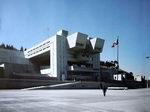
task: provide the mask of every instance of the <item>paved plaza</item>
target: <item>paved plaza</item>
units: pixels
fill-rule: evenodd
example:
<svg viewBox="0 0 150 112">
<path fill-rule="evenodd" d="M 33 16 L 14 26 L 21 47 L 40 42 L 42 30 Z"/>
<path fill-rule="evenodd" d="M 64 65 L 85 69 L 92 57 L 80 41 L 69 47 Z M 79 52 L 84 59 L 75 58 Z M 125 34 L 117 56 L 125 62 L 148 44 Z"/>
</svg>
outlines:
<svg viewBox="0 0 150 112">
<path fill-rule="evenodd" d="M 102 91 L 97 89 L 98 90 L 0 90 L 0 112 L 150 112 L 150 89 L 146 89 L 128 90 L 108 90 L 107 92 L 107 96 L 105 97 L 103 96 Z"/>
</svg>

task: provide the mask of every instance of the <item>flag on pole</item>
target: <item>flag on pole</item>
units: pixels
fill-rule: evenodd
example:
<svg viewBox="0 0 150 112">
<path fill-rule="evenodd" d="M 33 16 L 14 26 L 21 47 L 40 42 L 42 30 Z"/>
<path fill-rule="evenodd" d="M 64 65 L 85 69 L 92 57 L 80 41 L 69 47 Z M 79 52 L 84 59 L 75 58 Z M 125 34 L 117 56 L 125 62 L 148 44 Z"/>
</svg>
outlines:
<svg viewBox="0 0 150 112">
<path fill-rule="evenodd" d="M 113 41 L 112 48 L 113 48 L 119 44 L 119 40 L 117 39 L 114 43 Z"/>
</svg>

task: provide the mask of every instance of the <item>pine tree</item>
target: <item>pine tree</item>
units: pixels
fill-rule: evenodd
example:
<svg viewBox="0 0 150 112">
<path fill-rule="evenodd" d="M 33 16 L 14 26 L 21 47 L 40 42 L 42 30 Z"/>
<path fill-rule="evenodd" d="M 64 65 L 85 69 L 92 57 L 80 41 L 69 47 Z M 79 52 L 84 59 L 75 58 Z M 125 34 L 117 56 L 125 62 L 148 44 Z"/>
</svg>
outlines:
<svg viewBox="0 0 150 112">
<path fill-rule="evenodd" d="M 5 48 L 5 44 L 3 42 L 1 45 L 1 48 Z"/>
<path fill-rule="evenodd" d="M 10 47 L 11 50 L 14 50 L 14 48 L 12 44 Z"/>
<path fill-rule="evenodd" d="M 23 51 L 24 50 L 22 46 L 21 45 L 20 51 Z"/>
</svg>

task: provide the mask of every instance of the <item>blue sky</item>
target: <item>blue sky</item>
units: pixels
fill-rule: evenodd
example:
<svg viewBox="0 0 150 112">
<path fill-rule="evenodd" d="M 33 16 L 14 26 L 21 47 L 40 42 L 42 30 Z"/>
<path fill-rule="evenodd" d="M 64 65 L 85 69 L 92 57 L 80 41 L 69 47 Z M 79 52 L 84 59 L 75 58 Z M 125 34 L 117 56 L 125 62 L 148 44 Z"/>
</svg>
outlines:
<svg viewBox="0 0 150 112">
<path fill-rule="evenodd" d="M 146 59 L 145 57 L 150 55 L 150 0 L 0 0 L 0 43 L 12 44 L 18 48 L 22 46 L 29 48 L 45 39 L 50 35 L 50 36 L 54 35 L 57 31 L 61 29 L 65 29 L 69 31 L 69 34 L 79 31 L 87 34 L 92 37 L 99 37 L 105 39 L 104 49 L 101 55 L 101 60 L 107 61 L 116 60 L 116 48 L 111 48 L 112 43 L 116 40 L 118 34 L 120 38 L 119 42 L 120 56 L 120 67 L 126 70 L 135 74 L 150 74 L 150 59 Z"/>
</svg>

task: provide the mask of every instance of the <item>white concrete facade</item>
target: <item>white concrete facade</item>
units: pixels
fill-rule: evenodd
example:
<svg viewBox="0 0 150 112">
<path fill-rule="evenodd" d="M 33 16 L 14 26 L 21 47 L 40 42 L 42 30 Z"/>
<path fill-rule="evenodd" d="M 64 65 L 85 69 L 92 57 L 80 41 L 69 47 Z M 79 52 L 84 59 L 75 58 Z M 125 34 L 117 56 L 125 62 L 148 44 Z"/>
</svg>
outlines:
<svg viewBox="0 0 150 112">
<path fill-rule="evenodd" d="M 68 36 L 68 31 L 62 30 L 55 35 L 35 46 L 31 48 L 24 52 L 26 58 L 34 62 L 39 61 L 38 65 L 42 66 L 41 69 L 45 67 L 48 71 L 49 72 L 47 74 L 51 77 L 57 77 L 57 79 L 62 80 L 75 78 L 79 76 L 81 76 L 80 78 L 84 77 L 84 73 L 86 76 L 88 73 L 88 77 L 98 76 L 100 73 L 100 54 L 103 50 L 104 40 L 99 38 L 89 38 L 87 34 L 85 34 L 78 32 Z M 48 62 L 48 66 L 43 64 L 47 64 L 47 60 Z M 42 62 L 42 64 L 39 63 Z"/>
</svg>

